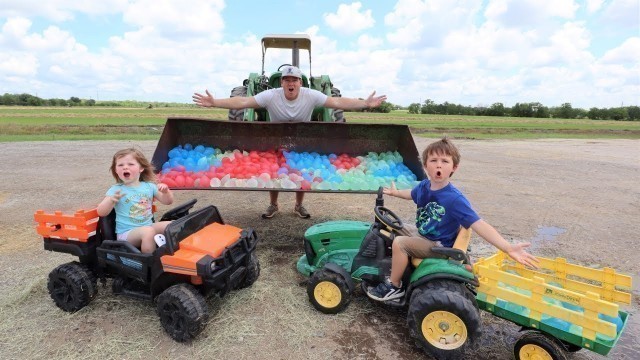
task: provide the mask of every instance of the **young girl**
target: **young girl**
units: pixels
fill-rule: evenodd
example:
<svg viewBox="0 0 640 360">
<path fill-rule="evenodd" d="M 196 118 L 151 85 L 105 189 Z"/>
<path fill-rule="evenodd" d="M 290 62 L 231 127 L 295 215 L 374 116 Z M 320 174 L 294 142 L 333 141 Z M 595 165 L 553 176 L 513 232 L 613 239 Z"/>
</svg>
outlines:
<svg viewBox="0 0 640 360">
<path fill-rule="evenodd" d="M 155 176 L 153 166 L 138 149 L 131 148 L 118 151 L 113 157 L 110 170 L 117 183 L 107 190 L 106 196 L 98 206 L 97 211 L 99 216 L 107 216 L 115 207 L 116 215 L 116 227 L 117 241 L 127 241 L 133 245 L 140 248 L 143 253 L 152 253 L 156 247 L 154 236 L 163 233 L 169 221 L 153 223 L 152 202 L 154 198 L 166 205 L 173 203 L 173 195 L 167 185 L 162 183 L 155 185 Z"/>
</svg>

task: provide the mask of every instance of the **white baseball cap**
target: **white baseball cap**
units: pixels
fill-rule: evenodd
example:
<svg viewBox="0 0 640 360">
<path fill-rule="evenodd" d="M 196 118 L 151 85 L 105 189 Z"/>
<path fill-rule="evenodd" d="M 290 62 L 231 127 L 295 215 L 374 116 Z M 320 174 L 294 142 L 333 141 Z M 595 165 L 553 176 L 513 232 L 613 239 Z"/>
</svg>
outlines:
<svg viewBox="0 0 640 360">
<path fill-rule="evenodd" d="M 302 78 L 302 74 L 299 68 L 298 68 L 294 66 L 286 66 L 281 69 L 281 71 L 282 77 L 291 76 L 291 77 Z"/>
</svg>

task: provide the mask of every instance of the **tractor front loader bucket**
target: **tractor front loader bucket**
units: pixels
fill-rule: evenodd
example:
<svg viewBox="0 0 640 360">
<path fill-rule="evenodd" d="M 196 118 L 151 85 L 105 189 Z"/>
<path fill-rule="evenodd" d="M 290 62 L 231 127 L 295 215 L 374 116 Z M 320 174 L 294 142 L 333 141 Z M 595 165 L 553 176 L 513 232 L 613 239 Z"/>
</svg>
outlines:
<svg viewBox="0 0 640 360">
<path fill-rule="evenodd" d="M 280 149 L 291 151 L 324 154 L 346 154 L 352 156 L 366 156 L 369 152 L 381 153 L 389 151 L 397 152 L 402 156 L 405 166 L 411 170 L 418 180 L 423 180 L 425 176 L 414 141 L 408 127 L 403 125 L 363 124 L 319 122 L 293 122 L 289 123 L 255 122 L 236 122 L 189 118 L 168 118 L 152 159 L 152 162 L 158 172 L 169 159 L 168 153 L 176 146 L 190 144 L 194 147 L 200 145 L 218 148 L 223 151 L 237 149 L 243 151 L 267 151 Z M 274 190 L 267 188 L 236 188 L 230 187 L 218 188 L 210 187 L 205 189 L 240 190 Z M 329 192 L 327 191 L 290 189 L 277 189 L 282 191 Z M 375 193 L 375 190 L 355 191 L 338 191 L 333 192 Z M 200 186 L 188 189 L 204 189 Z"/>
</svg>

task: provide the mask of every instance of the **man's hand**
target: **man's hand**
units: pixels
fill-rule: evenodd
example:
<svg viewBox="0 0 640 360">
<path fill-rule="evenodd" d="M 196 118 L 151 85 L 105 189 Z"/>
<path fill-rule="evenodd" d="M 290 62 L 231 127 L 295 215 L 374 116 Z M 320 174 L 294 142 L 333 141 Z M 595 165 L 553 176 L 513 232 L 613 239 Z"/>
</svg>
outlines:
<svg viewBox="0 0 640 360">
<path fill-rule="evenodd" d="M 386 100 L 387 99 L 386 95 L 385 95 L 374 97 L 376 91 L 373 91 L 373 92 L 365 101 L 366 106 L 369 108 L 374 108 L 380 106 L 382 102 Z"/>
<path fill-rule="evenodd" d="M 214 99 L 212 95 L 210 94 L 208 90 L 205 90 L 205 95 L 198 93 L 194 93 L 193 97 L 192 95 L 193 102 L 197 105 L 201 107 L 214 107 Z"/>
</svg>

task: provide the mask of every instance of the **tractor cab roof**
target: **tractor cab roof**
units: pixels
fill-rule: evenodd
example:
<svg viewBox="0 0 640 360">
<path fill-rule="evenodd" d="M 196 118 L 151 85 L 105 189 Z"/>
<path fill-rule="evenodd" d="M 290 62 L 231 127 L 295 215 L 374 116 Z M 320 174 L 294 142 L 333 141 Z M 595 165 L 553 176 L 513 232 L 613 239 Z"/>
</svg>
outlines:
<svg viewBox="0 0 640 360">
<path fill-rule="evenodd" d="M 309 76 L 311 76 L 311 40 L 308 34 L 271 34 L 269 35 L 265 35 L 262 39 L 262 74 L 266 73 L 264 67 L 266 50 L 269 48 L 288 49 L 292 49 L 292 57 L 291 64 L 299 68 L 300 67 L 299 56 L 299 49 L 307 50 L 309 55 Z"/>
</svg>

